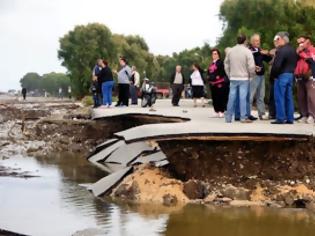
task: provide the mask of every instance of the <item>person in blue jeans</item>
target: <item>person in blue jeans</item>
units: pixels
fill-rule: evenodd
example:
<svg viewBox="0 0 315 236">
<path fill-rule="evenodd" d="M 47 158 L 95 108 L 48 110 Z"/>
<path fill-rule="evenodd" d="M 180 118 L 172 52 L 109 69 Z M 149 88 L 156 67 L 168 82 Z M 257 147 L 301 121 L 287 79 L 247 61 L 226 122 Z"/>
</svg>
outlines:
<svg viewBox="0 0 315 236">
<path fill-rule="evenodd" d="M 236 107 L 236 103 L 239 104 L 240 116 L 240 121 L 243 123 L 249 123 L 253 122 L 249 118 L 248 114 L 249 100 L 249 90 L 250 78 L 255 75 L 255 63 L 254 58 L 250 50 L 246 46 L 246 35 L 239 35 L 237 38 L 237 45 L 230 49 L 226 57 L 224 62 L 226 74 L 227 74 L 230 80 L 230 89 L 228 103 L 226 112 L 225 117 L 227 123 L 231 123 L 232 119 L 235 114 Z M 236 100 L 239 96 L 239 101 Z"/>
<path fill-rule="evenodd" d="M 98 75 L 98 78 L 102 85 L 102 96 L 103 94 L 102 108 L 110 108 L 112 104 L 112 92 L 114 84 L 113 75 L 111 70 L 109 66 L 108 67 L 108 62 L 104 60 L 103 60 L 99 62 L 99 66 L 102 68 Z"/>
<path fill-rule="evenodd" d="M 271 72 L 272 77 L 275 78 L 274 88 L 274 92 L 276 111 L 276 121 L 270 123 L 274 124 L 294 124 L 294 111 L 293 94 L 292 89 L 293 85 L 294 73 L 297 62 L 297 55 L 295 50 L 289 43 L 289 34 L 286 32 L 280 32 L 276 35 L 274 40 L 277 48 L 277 50 Z"/>
</svg>

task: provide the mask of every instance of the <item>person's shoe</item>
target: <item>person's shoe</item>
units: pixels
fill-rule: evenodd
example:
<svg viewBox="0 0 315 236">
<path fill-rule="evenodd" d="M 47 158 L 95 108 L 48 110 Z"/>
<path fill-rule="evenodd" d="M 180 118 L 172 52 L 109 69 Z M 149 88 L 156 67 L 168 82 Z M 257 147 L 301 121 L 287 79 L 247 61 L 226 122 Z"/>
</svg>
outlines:
<svg viewBox="0 0 315 236">
<path fill-rule="evenodd" d="M 240 118 L 235 118 L 235 121 L 240 121 Z"/>
<path fill-rule="evenodd" d="M 296 119 L 295 117 L 295 121 L 299 121 L 300 119 L 305 118 L 300 114 Z"/>
<path fill-rule="evenodd" d="M 174 107 L 179 107 L 179 104 L 173 104 Z"/>
<path fill-rule="evenodd" d="M 268 120 L 268 116 L 266 115 L 260 115 L 259 118 L 261 120 Z"/>
<path fill-rule="evenodd" d="M 253 123 L 253 120 L 247 119 L 243 120 L 241 120 L 241 123 L 245 124 L 252 123 Z"/>
<path fill-rule="evenodd" d="M 286 121 L 285 124 L 294 124 L 294 121 Z"/>
<path fill-rule="evenodd" d="M 121 106 L 118 102 L 115 106 L 116 107 L 120 107 Z"/>
<path fill-rule="evenodd" d="M 295 120 L 299 123 L 307 123 L 308 119 L 307 117 L 303 117 L 297 120 Z"/>
<path fill-rule="evenodd" d="M 258 118 L 255 117 L 251 115 L 248 117 L 249 120 L 254 121 L 258 119 Z"/>
<path fill-rule="evenodd" d="M 281 121 L 277 120 L 270 123 L 273 124 L 280 124 L 278 125 L 282 124 L 285 124 L 286 122 Z"/>
<path fill-rule="evenodd" d="M 314 118 L 311 116 L 310 115 L 307 119 L 306 123 L 309 124 L 314 124 Z"/>
</svg>

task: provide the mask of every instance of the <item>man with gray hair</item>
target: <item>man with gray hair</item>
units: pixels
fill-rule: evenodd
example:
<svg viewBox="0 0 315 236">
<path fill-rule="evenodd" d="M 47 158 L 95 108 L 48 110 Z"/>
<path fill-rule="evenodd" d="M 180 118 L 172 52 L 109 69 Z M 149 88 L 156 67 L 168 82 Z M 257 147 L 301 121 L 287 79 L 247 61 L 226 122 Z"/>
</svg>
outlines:
<svg viewBox="0 0 315 236">
<path fill-rule="evenodd" d="M 250 112 L 255 98 L 256 102 L 258 113 L 260 120 L 268 119 L 265 115 L 265 104 L 264 100 L 265 96 L 265 76 L 264 78 L 265 71 L 265 67 L 264 63 L 270 62 L 272 58 L 267 50 L 262 50 L 261 47 L 261 38 L 259 34 L 256 33 L 252 35 L 249 49 L 250 49 L 254 57 L 256 68 L 256 75 L 250 82 Z"/>
<path fill-rule="evenodd" d="M 272 122 L 272 124 L 294 124 L 294 108 L 292 86 L 293 88 L 294 73 L 297 62 L 297 55 L 295 50 L 289 43 L 289 34 L 286 32 L 280 32 L 276 34 L 274 40 L 278 47 L 276 53 L 273 65 L 271 71 L 271 75 L 275 80 L 274 89 L 274 93 L 276 109 L 276 121 Z"/>
<path fill-rule="evenodd" d="M 184 91 L 185 78 L 183 73 L 182 72 L 182 67 L 179 65 L 177 65 L 175 71 L 171 76 L 170 81 L 170 83 L 173 95 L 172 100 L 172 105 L 175 106 L 179 106 L 179 102 L 182 95 L 183 89 Z"/>
</svg>

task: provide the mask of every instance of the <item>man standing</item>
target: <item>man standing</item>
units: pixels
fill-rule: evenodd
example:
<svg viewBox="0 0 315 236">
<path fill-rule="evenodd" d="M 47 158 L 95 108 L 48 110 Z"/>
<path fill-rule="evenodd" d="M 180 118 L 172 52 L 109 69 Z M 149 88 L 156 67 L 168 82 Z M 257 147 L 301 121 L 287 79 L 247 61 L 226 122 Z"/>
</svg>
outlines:
<svg viewBox="0 0 315 236">
<path fill-rule="evenodd" d="M 24 86 L 22 89 L 22 92 L 23 100 L 26 100 L 27 90 Z"/>
<path fill-rule="evenodd" d="M 171 86 L 173 95 L 172 100 L 172 105 L 175 106 L 179 106 L 179 102 L 182 95 L 183 89 L 184 91 L 185 78 L 183 73 L 182 72 L 182 68 L 179 64 L 178 66 L 177 64 L 175 72 L 172 75 L 170 81 Z"/>
<path fill-rule="evenodd" d="M 261 42 L 260 35 L 258 34 L 254 34 L 251 38 L 251 43 L 250 47 L 249 47 L 254 57 L 256 68 L 256 75 L 250 82 L 250 112 L 252 109 L 252 105 L 255 97 L 258 113 L 260 121 L 268 118 L 265 115 L 265 105 L 264 101 L 265 95 L 265 79 L 264 75 L 265 73 L 265 69 L 264 62 L 269 62 L 273 58 L 269 56 L 269 52 L 260 48 Z"/>
<path fill-rule="evenodd" d="M 313 60 L 313 57 L 315 60 L 315 49 L 313 46 L 310 38 L 306 36 L 300 36 L 297 41 L 298 43 L 297 54 L 298 52 L 298 59 L 297 66 L 295 70 L 295 75 L 297 83 L 297 91 L 298 103 L 300 111 L 302 117 L 299 121 L 305 123 L 314 124 L 315 112 L 315 93 L 314 82 L 311 78 L 311 70 L 310 66 L 308 62 L 309 59 Z"/>
<path fill-rule="evenodd" d="M 140 75 L 137 71 L 135 66 L 132 66 L 132 74 L 130 84 L 130 90 L 131 104 L 133 105 L 137 105 L 138 103 L 138 95 L 140 84 Z"/>
<path fill-rule="evenodd" d="M 237 38 L 237 45 L 231 49 L 226 57 L 224 64 L 226 73 L 230 79 L 230 89 L 226 115 L 226 122 L 231 123 L 235 111 L 236 101 L 237 96 L 239 92 L 240 119 L 242 123 L 251 123 L 252 121 L 248 119 L 247 108 L 248 104 L 247 97 L 249 90 L 249 84 L 250 80 L 255 74 L 255 63 L 254 58 L 250 50 L 245 46 L 246 40 L 246 36 L 241 34 Z"/>
<path fill-rule="evenodd" d="M 279 32 L 275 37 L 277 48 L 276 54 L 273 65 L 271 70 L 271 74 L 273 78 L 275 78 L 274 90 L 276 110 L 276 121 L 270 123 L 274 124 L 294 124 L 294 109 L 292 89 L 293 85 L 294 73 L 297 62 L 297 55 L 295 50 L 289 43 L 289 34 L 286 32 Z"/>
<path fill-rule="evenodd" d="M 102 102 L 102 97 L 101 84 L 98 80 L 98 75 L 100 72 L 102 68 L 98 65 L 102 62 L 102 59 L 97 59 L 96 64 L 93 69 L 92 72 L 92 91 L 94 103 L 94 108 L 101 106 Z"/>
</svg>

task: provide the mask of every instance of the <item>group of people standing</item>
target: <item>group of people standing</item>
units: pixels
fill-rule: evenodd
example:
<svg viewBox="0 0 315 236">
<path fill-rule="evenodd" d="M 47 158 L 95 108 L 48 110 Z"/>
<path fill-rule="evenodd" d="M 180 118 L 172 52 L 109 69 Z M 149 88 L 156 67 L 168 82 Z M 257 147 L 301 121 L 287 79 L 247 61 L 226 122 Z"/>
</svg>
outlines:
<svg viewBox="0 0 315 236">
<path fill-rule="evenodd" d="M 98 59 L 92 73 L 92 90 L 94 103 L 94 107 L 108 108 L 112 107 L 112 92 L 114 88 L 114 78 L 113 74 L 117 74 L 118 90 L 118 99 L 116 107 L 127 107 L 129 104 L 129 98 L 131 95 L 131 103 L 136 105 L 138 102 L 138 92 L 140 84 L 140 76 L 136 69 L 133 65 L 132 69 L 128 64 L 126 58 L 120 56 L 119 61 L 120 67 L 119 71 L 112 71 L 107 61 L 102 59 Z"/>
<path fill-rule="evenodd" d="M 231 123 L 233 119 L 245 123 L 250 123 L 257 119 L 264 120 L 270 119 L 272 124 L 293 124 L 295 119 L 300 121 L 298 122 L 314 123 L 315 115 L 315 49 L 312 44 L 311 38 L 306 36 L 300 36 L 297 41 L 299 47 L 295 50 L 290 44 L 289 34 L 286 32 L 278 32 L 274 38 L 274 46 L 276 47 L 269 51 L 261 48 L 261 39 L 259 34 L 253 34 L 248 45 L 246 36 L 242 34 L 237 37 L 237 43 L 234 47 L 225 49 L 225 61 L 221 57 L 221 52 L 217 49 L 211 49 L 212 61 L 207 70 L 207 76 L 204 76 L 203 70 L 195 63 L 192 67 L 192 73 L 190 77 L 190 83 L 192 87 L 192 96 L 195 102 L 193 106 L 196 106 L 196 98 L 204 98 L 204 87 L 207 82 L 209 84 L 212 96 L 213 106 L 217 116 L 221 118 L 225 117 L 226 123 Z M 181 67 L 178 65 L 175 72 L 171 78 L 171 85 L 173 93 L 173 97 L 172 102 L 173 106 L 178 106 L 181 95 L 184 88 L 185 80 Z M 265 83 L 266 65 L 268 62 L 270 71 L 269 86 L 270 90 L 269 98 L 269 115 L 266 114 L 265 93 Z M 297 87 L 297 94 L 300 116 L 299 118 L 294 119 L 294 108 L 293 89 L 295 80 Z M 251 115 L 252 105 L 255 100 L 258 113 L 258 118 Z"/>
</svg>

